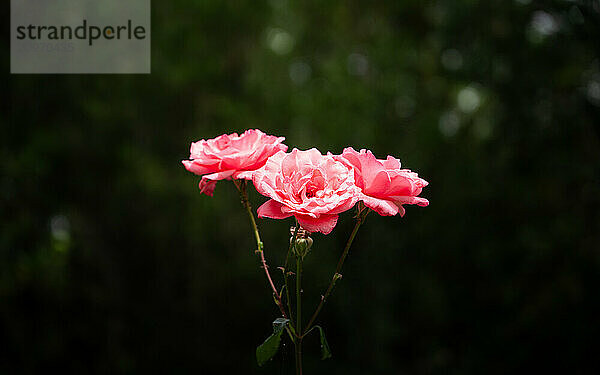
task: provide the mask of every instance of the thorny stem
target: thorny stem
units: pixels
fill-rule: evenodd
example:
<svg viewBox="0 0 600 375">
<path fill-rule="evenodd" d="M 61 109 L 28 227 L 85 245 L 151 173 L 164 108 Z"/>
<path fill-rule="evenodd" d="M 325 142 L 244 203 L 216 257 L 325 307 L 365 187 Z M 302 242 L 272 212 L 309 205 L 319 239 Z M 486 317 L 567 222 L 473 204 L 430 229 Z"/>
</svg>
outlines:
<svg viewBox="0 0 600 375">
<path fill-rule="evenodd" d="M 336 283 L 342 276 L 340 273 L 345 260 L 356 235 L 361 225 L 370 211 L 370 209 L 359 204 L 358 212 L 356 217 L 357 221 L 337 264 L 337 266 L 332 278 L 324 295 L 322 295 L 321 300 L 314 313 L 308 323 L 304 331 L 301 331 L 301 338 L 308 332 L 315 321 L 324 304 L 331 293 Z"/>
<path fill-rule="evenodd" d="M 240 193 L 242 203 L 248 214 L 254 233 L 257 245 L 257 249 L 255 252 L 259 255 L 261 264 L 265 272 L 267 278 L 272 289 L 276 304 L 279 308 L 284 318 L 288 318 L 283 305 L 281 296 L 274 284 L 270 274 L 269 269 L 264 256 L 263 246 L 256 221 L 252 212 L 251 206 L 249 202 L 246 190 L 247 184 L 245 180 L 237 180 L 233 179 L 234 183 Z"/>
</svg>

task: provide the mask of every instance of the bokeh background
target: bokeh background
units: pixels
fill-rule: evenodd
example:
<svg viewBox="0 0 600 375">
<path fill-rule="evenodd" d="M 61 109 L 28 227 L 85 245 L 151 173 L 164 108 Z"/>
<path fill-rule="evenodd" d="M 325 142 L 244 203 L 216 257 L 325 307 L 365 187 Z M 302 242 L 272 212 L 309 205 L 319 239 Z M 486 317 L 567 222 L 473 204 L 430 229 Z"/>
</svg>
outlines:
<svg viewBox="0 0 600 375">
<path fill-rule="evenodd" d="M 408 207 L 405 218 L 369 216 L 346 263 L 342 279 L 321 315 L 334 358 L 320 363 L 318 337 L 307 339 L 305 371 L 310 374 L 489 374 L 544 373 L 592 374 L 598 371 L 600 243 L 600 1 L 472 0 L 436 1 L 269 1 L 173 0 L 152 2 L 152 75 L 9 75 L 9 22 L 4 23 L 0 63 L 6 79 L 1 101 L 0 206 L 0 374 L 37 374 L 55 370 L 65 374 L 291 374 L 294 354 L 288 343 L 271 363 L 258 369 L 253 351 L 271 331 L 271 321 L 278 316 L 256 258 L 249 225 L 232 183 L 218 183 L 213 199 L 198 194 L 198 177 L 185 171 L 179 161 L 187 157 L 191 141 L 255 127 L 286 138 L 288 146 L 340 153 L 344 146 L 372 149 L 379 157 L 393 154 L 431 183 L 421 194 L 432 202 L 428 208 Z M 315 246 L 306 266 L 305 311 L 316 304 L 354 222 L 348 212 L 331 236 L 315 235 Z M 282 265 L 290 221 L 260 220 L 270 266 Z M 252 191 L 254 208 L 266 200 Z M 1 8 L 8 21 L 7 3 Z"/>
</svg>

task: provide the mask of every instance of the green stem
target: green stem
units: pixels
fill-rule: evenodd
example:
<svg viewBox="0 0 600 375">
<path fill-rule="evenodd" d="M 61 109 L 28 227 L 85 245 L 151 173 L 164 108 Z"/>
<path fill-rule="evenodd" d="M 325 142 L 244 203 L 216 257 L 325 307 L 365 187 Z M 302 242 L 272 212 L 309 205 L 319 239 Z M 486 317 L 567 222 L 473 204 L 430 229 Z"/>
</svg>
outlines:
<svg viewBox="0 0 600 375">
<path fill-rule="evenodd" d="M 302 266 L 302 261 L 301 257 L 297 256 L 296 263 L 296 289 L 297 311 L 297 323 L 296 325 L 298 334 L 302 334 L 301 327 L 301 288 Z"/>
<path fill-rule="evenodd" d="M 296 223 L 291 241 L 288 250 L 284 266 L 284 279 L 286 294 L 287 306 L 290 313 L 289 317 L 291 326 L 295 326 L 292 311 L 291 301 L 290 297 L 289 278 L 289 273 L 288 268 L 290 255 L 295 246 L 297 235 L 299 229 L 299 225 L 300 224 Z"/>
<path fill-rule="evenodd" d="M 264 270 L 274 295 L 276 304 L 279 308 L 284 318 L 288 318 L 283 305 L 281 296 L 274 284 L 270 274 L 269 269 L 264 256 L 263 243 L 261 240 L 257 224 L 253 214 L 251 206 L 249 202 L 246 190 L 247 184 L 245 180 L 233 180 L 235 185 L 240 193 L 242 203 L 246 210 L 249 217 L 256 241 L 257 247 L 256 253 L 259 255 L 261 265 Z"/>
<path fill-rule="evenodd" d="M 314 313 L 308 323 L 304 331 L 300 333 L 303 337 L 304 332 L 308 332 L 312 325 L 315 321 L 324 304 L 331 293 L 338 279 L 342 277 L 340 273 L 345 260 L 348 254 L 355 237 L 361 225 L 370 211 L 368 208 L 359 209 L 357 216 L 357 221 L 352 231 L 340 258 L 338 261 L 336 269 L 332 278 L 324 295 L 322 295 L 321 300 Z"/>
<path fill-rule="evenodd" d="M 296 364 L 296 375 L 302 375 L 302 352 L 301 348 L 302 344 L 302 325 L 301 314 L 302 310 L 301 297 L 302 292 L 301 288 L 302 274 L 302 257 L 297 254 L 296 255 L 296 304 L 297 309 L 296 324 L 297 338 L 295 342 Z"/>
<path fill-rule="evenodd" d="M 295 350 L 296 370 L 296 375 L 302 375 L 302 351 L 301 347 L 302 343 L 302 339 L 301 338 L 297 338 L 295 344 Z"/>
</svg>

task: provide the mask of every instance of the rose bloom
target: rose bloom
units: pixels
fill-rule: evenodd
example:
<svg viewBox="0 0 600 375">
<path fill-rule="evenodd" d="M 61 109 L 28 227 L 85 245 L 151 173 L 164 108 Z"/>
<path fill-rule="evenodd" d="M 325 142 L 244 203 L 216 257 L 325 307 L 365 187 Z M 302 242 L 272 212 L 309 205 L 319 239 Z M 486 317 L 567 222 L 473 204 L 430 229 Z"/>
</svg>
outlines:
<svg viewBox="0 0 600 375">
<path fill-rule="evenodd" d="M 360 200 L 367 206 L 383 216 L 391 216 L 399 213 L 402 217 L 405 212 L 402 204 L 415 204 L 423 207 L 429 205 L 429 200 L 417 196 L 421 193 L 423 187 L 427 186 L 428 182 L 418 177 L 417 173 L 412 172 L 407 169 L 401 169 L 401 161 L 389 155 L 386 160 L 377 159 L 370 151 L 363 149 L 358 152 L 350 147 L 345 149 L 341 155 L 335 157 L 336 159 L 346 163 L 353 168 L 355 182 L 362 192 Z"/>
<path fill-rule="evenodd" d="M 222 135 L 213 139 L 197 141 L 191 144 L 189 160 L 182 160 L 183 164 L 187 170 L 198 175 L 204 175 L 199 185 L 200 192 L 212 196 L 217 181 L 225 179 L 252 179 L 252 172 L 264 166 L 269 157 L 280 151 L 287 151 L 287 146 L 282 143 L 286 138 L 268 135 L 257 129 L 250 129 L 239 135 L 235 133 Z"/>
<path fill-rule="evenodd" d="M 295 149 L 290 153 L 280 152 L 269 158 L 264 167 L 254 173 L 253 181 L 257 191 L 271 199 L 258 208 L 258 216 L 279 219 L 294 216 L 305 230 L 312 232 L 331 233 L 337 222 L 338 214 L 352 208 L 359 198 L 360 190 L 355 184 L 351 168 L 347 165 L 334 159 L 332 155 L 323 155 L 315 148 L 305 151 Z"/>
</svg>

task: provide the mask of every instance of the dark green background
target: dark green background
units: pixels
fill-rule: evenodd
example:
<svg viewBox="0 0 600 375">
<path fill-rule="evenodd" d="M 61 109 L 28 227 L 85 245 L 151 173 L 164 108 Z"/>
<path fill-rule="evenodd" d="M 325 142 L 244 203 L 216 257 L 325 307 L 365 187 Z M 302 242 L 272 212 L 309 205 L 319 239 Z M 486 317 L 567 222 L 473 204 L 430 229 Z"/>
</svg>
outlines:
<svg viewBox="0 0 600 375">
<path fill-rule="evenodd" d="M 39 374 L 58 369 L 64 374 L 289 374 L 294 366 L 289 343 L 272 363 L 258 369 L 253 352 L 271 330 L 271 321 L 278 316 L 256 258 L 250 228 L 232 183 L 218 183 L 213 199 L 198 194 L 198 177 L 186 172 L 179 161 L 188 156 L 189 142 L 254 127 L 286 137 L 288 146 L 338 152 L 347 146 L 372 149 L 378 157 L 393 154 L 431 183 L 421 194 L 432 202 L 428 208 L 408 207 L 405 218 L 369 216 L 347 261 L 343 277 L 321 316 L 334 358 L 320 363 L 318 337 L 306 340 L 306 374 L 493 374 L 538 373 L 589 374 L 598 372 L 600 252 L 600 5 L 598 1 L 313 1 L 152 1 L 152 75 L 9 76 L 9 8 L 5 3 L 1 57 L 3 75 L 0 166 L 0 374 Z M 306 315 L 317 302 L 353 224 L 348 212 L 330 236 L 316 235 L 313 252 L 306 262 Z M 273 268 L 283 262 L 290 221 L 260 220 L 268 257 Z M 266 199 L 251 191 L 255 208 Z"/>
</svg>

